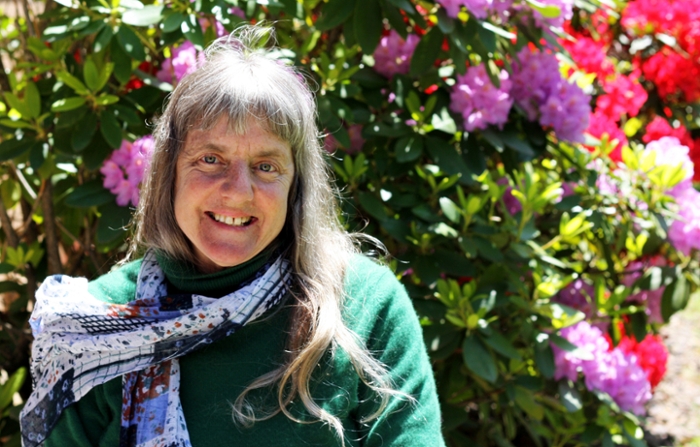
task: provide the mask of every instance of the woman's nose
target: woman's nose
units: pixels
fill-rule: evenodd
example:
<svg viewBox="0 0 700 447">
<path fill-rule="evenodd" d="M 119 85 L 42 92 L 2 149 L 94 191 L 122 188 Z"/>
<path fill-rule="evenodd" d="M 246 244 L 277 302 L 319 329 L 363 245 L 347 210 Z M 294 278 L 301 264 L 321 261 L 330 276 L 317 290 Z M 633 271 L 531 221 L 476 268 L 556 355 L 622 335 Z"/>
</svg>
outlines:
<svg viewBox="0 0 700 447">
<path fill-rule="evenodd" d="M 221 192 L 223 196 L 238 201 L 250 201 L 253 197 L 253 173 L 248 167 L 247 163 L 243 162 L 233 162 L 224 173 L 224 178 L 221 185 Z"/>
</svg>

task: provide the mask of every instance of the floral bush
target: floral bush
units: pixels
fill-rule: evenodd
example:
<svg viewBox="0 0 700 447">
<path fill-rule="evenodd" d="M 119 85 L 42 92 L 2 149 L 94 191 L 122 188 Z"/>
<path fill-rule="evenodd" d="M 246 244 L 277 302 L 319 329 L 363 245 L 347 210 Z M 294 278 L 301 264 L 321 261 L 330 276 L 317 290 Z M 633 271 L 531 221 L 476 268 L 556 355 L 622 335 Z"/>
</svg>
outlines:
<svg viewBox="0 0 700 447">
<path fill-rule="evenodd" d="M 343 218 L 348 231 L 363 229 L 381 240 L 393 256 L 386 260 L 412 296 L 433 362 L 444 415 L 444 432 L 449 446 L 519 446 L 642 445 L 645 406 L 665 374 L 668 353 L 657 331 L 697 293 L 700 204 L 693 182 L 700 180 L 700 120 L 700 2 L 693 0 L 630 0 L 622 3 L 594 0 L 320 0 L 159 2 L 124 0 L 107 5 L 94 0 L 59 0 L 39 16 L 0 19 L 0 50 L 12 66 L 0 71 L 0 242 L 2 246 L 0 293 L 6 294 L 0 366 L 10 375 L 0 395 L 27 394 L 31 386 L 24 378 L 30 340 L 25 325 L 36 285 L 47 275 L 57 273 L 97 277 L 123 256 L 133 210 L 153 146 L 150 124 L 173 87 L 201 63 L 206 44 L 247 22 L 274 24 L 279 45 L 274 56 L 302 68 L 317 90 L 319 129 L 342 195 Z M 16 406 L 0 399 L 2 442 L 17 442 Z"/>
</svg>

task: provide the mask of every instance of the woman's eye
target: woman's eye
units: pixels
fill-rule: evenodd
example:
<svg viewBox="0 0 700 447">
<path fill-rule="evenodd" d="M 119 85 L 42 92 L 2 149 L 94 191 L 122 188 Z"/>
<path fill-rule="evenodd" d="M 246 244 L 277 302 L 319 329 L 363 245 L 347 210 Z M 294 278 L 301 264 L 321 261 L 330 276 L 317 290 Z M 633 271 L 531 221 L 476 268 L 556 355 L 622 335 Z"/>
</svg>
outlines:
<svg viewBox="0 0 700 447">
<path fill-rule="evenodd" d="M 217 162 L 217 158 L 215 156 L 211 155 L 207 155 L 202 158 L 202 159 L 205 163 L 209 164 L 213 164 Z"/>
<path fill-rule="evenodd" d="M 264 172 L 270 172 L 274 169 L 272 165 L 268 163 L 263 163 L 259 165 L 259 169 Z"/>
</svg>

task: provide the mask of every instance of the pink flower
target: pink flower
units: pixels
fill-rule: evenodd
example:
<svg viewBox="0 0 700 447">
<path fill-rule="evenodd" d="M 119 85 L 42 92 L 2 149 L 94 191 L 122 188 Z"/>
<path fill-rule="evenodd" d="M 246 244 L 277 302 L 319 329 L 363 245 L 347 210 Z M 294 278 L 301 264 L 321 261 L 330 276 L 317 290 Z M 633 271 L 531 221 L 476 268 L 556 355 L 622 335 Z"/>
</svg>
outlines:
<svg viewBox="0 0 700 447">
<path fill-rule="evenodd" d="M 193 44 L 189 41 L 186 41 L 176 48 L 172 49 L 172 57 L 165 60 L 156 75 L 159 80 L 170 83 L 178 82 L 186 75 L 196 70 L 196 68 L 204 62 L 204 54 L 197 51 Z"/>
<path fill-rule="evenodd" d="M 635 294 L 631 295 L 626 299 L 628 301 L 646 304 L 646 313 L 650 323 L 664 323 L 661 311 L 661 300 L 666 286 L 662 286 L 653 290 L 642 290 Z M 666 265 L 662 258 L 654 259 L 649 263 L 645 263 L 641 261 L 634 261 L 629 263 L 626 269 L 629 273 L 624 276 L 621 282 L 628 287 L 632 285 L 642 276 L 642 272 L 650 266 Z"/>
<path fill-rule="evenodd" d="M 623 411 L 630 411 L 638 415 L 644 415 L 646 411 L 644 406 L 651 397 L 651 387 L 645 372 L 641 367 L 635 354 L 626 355 L 621 349 L 616 348 L 611 351 L 600 354 L 596 361 L 589 362 L 585 371 L 585 382 L 588 389 L 601 391 L 609 394 Z"/>
<path fill-rule="evenodd" d="M 362 136 L 362 125 L 358 124 L 354 124 L 348 127 L 348 132 L 350 139 L 350 148 L 347 148 L 346 152 L 350 154 L 354 154 L 358 153 L 362 150 L 365 141 Z"/>
<path fill-rule="evenodd" d="M 484 64 L 473 67 L 470 67 L 464 75 L 457 75 L 457 83 L 452 87 L 450 109 L 463 115 L 464 121 L 464 128 L 470 132 L 476 129 L 484 129 L 489 125 L 498 125 L 501 129 L 507 120 L 513 101 L 509 93 L 511 86 L 508 74 L 505 70 L 501 71 L 499 77 L 501 84 L 499 88 L 494 86 L 488 76 Z"/>
<path fill-rule="evenodd" d="M 518 53 L 517 60 L 513 62 L 512 95 L 516 102 L 526 113 L 529 119 L 533 120 L 538 117 L 541 124 L 545 126 L 551 126 L 559 139 L 574 142 L 583 142 L 583 133 L 588 125 L 588 119 L 590 112 L 589 97 L 578 86 L 569 83 L 560 75 L 558 62 L 553 54 L 542 52 L 535 52 L 526 47 Z"/>
<path fill-rule="evenodd" d="M 700 249 L 700 192 L 696 191 L 692 186 L 686 183 L 687 187 L 682 189 L 676 193 L 676 200 L 678 204 L 679 212 L 679 219 L 674 221 L 671 225 L 669 231 L 669 238 L 672 244 L 680 251 L 689 256 L 692 249 Z"/>
<path fill-rule="evenodd" d="M 560 335 L 578 348 L 575 352 L 570 352 L 566 351 L 554 345 L 552 347 L 554 353 L 555 367 L 555 373 L 554 378 L 558 380 L 564 377 L 575 382 L 578 378 L 578 373 L 584 371 L 584 367 L 590 363 L 595 363 L 608 349 L 608 344 L 603 335 L 600 329 L 592 326 L 584 320 L 574 325 L 565 328 L 560 331 Z"/>
<path fill-rule="evenodd" d="M 457 17 L 462 6 L 465 6 L 468 11 L 475 17 L 482 20 L 491 14 L 495 14 L 499 16 L 503 19 L 507 18 L 507 10 L 513 6 L 513 0 L 437 0 L 445 9 L 448 15 L 452 17 Z"/>
<path fill-rule="evenodd" d="M 121 206 L 126 206 L 130 203 L 134 206 L 138 206 L 140 185 L 148 168 L 155 141 L 152 136 L 148 135 L 138 139 L 133 143 L 123 140 L 120 148 L 114 151 L 110 157 L 100 168 L 100 172 L 104 175 L 103 186 L 115 195 L 117 204 Z"/>
<path fill-rule="evenodd" d="M 636 77 L 620 75 L 611 81 L 607 81 L 603 83 L 604 89 L 606 93 L 597 98 L 596 107 L 596 111 L 598 111 L 615 121 L 619 121 L 624 114 L 630 117 L 636 116 L 648 98 L 646 91 Z"/>
<path fill-rule="evenodd" d="M 577 36 L 575 43 L 567 40 L 562 40 L 562 44 L 570 54 L 573 60 L 580 69 L 588 73 L 596 73 L 600 78 L 604 78 L 614 71 L 614 66 L 606 56 L 606 49 L 604 43 L 585 36 Z"/>
<path fill-rule="evenodd" d="M 587 131 L 587 133 L 594 137 L 602 140 L 606 136 L 609 142 L 615 142 L 613 150 L 610 154 L 610 158 L 614 161 L 618 162 L 622 160 L 621 152 L 622 147 L 628 145 L 628 141 L 624 133 L 619 127 L 616 122 L 607 116 L 597 111 L 590 115 L 589 124 Z"/>
<path fill-rule="evenodd" d="M 418 36 L 410 34 L 405 41 L 396 31 L 391 30 L 389 35 L 382 37 L 374 55 L 375 64 L 374 69 L 383 76 L 390 79 L 397 74 L 408 74 L 410 67 L 410 61 L 415 48 L 420 40 Z"/>
</svg>

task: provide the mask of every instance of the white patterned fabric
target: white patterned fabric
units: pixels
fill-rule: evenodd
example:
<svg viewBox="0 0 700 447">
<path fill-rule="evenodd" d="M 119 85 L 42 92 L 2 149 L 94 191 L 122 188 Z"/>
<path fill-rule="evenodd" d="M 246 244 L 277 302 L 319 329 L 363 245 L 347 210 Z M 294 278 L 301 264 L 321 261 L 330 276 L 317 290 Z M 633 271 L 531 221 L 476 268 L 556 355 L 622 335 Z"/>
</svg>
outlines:
<svg viewBox="0 0 700 447">
<path fill-rule="evenodd" d="M 280 257 L 260 271 L 256 279 L 236 291 L 218 299 L 197 295 L 168 295 L 165 277 L 152 252 L 147 252 L 138 275 L 135 300 L 124 305 L 108 304 L 89 294 L 86 279 L 58 275 L 47 278 L 39 289 L 30 321 L 35 339 L 32 350 L 32 373 L 34 389 L 21 414 L 22 443 L 26 447 L 40 446 L 57 422 L 64 409 L 84 396 L 93 388 L 119 376 L 123 376 L 123 400 L 120 447 L 191 447 L 179 396 L 179 357 L 226 337 L 271 308 L 285 296 L 291 283 L 291 269 L 288 261 Z"/>
</svg>

